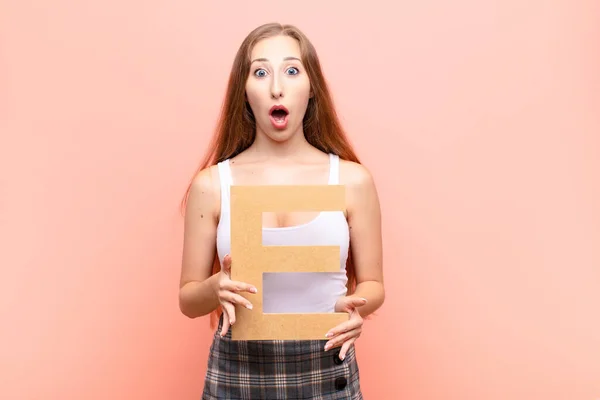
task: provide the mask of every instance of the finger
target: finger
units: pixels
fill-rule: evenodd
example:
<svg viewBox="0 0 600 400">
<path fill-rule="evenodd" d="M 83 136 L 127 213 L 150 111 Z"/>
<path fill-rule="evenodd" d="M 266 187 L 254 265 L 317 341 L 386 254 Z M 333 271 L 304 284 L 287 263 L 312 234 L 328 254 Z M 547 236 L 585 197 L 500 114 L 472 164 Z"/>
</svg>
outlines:
<svg viewBox="0 0 600 400">
<path fill-rule="evenodd" d="M 344 322 L 332 329 L 325 335 L 327 338 L 331 338 L 340 334 L 362 327 L 363 323 L 363 319 L 359 317 L 360 318 L 352 318 Z"/>
<path fill-rule="evenodd" d="M 223 308 L 223 322 L 220 334 L 221 337 L 224 337 L 226 334 L 230 326 L 228 313 L 226 311 L 224 307 Z"/>
<path fill-rule="evenodd" d="M 360 336 L 362 330 L 361 328 L 357 328 L 339 335 L 328 341 L 325 345 L 325 349 L 326 351 L 343 345 L 344 342 L 353 338 L 355 339 Z"/>
<path fill-rule="evenodd" d="M 227 279 L 220 281 L 219 286 L 221 290 L 225 290 L 235 292 L 245 291 L 253 294 L 257 293 L 257 288 L 250 284 L 242 282 L 228 280 Z"/>
<path fill-rule="evenodd" d="M 252 309 L 253 307 L 252 303 L 241 295 L 234 293 L 230 291 L 220 291 L 219 293 L 219 297 L 221 301 L 228 302 L 234 304 L 241 305 L 249 309 Z"/>
<path fill-rule="evenodd" d="M 229 325 L 234 325 L 236 320 L 235 311 L 234 305 L 228 302 L 223 302 L 222 305 L 225 312 L 227 313 L 229 321 Z"/>
<path fill-rule="evenodd" d="M 340 359 L 343 360 L 345 359 L 346 355 L 350 348 L 355 342 L 357 338 L 358 337 L 354 337 L 343 343 L 343 344 L 340 351 L 339 356 Z"/>
</svg>

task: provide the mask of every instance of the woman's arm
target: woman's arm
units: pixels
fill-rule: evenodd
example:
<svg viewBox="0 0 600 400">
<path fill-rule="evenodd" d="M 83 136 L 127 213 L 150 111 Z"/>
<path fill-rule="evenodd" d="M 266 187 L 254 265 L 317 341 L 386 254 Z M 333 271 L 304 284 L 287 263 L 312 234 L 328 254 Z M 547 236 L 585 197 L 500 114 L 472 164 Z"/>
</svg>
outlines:
<svg viewBox="0 0 600 400">
<path fill-rule="evenodd" d="M 370 315 L 384 303 L 385 293 L 383 282 L 381 215 L 379 199 L 373 178 L 367 169 L 358 163 L 342 162 L 342 177 L 347 189 L 347 216 L 350 229 L 350 238 L 353 260 L 356 274 L 357 286 L 353 297 L 361 297 L 367 300 L 366 304 L 357 308 L 362 318 Z"/>
<path fill-rule="evenodd" d="M 213 166 L 202 171 L 197 175 L 192 183 L 187 203 L 184 224 L 184 235 L 179 295 L 179 306 L 182 313 L 190 318 L 196 318 L 210 313 L 220 305 L 217 295 L 217 275 L 211 275 L 216 249 L 216 233 L 220 209 L 220 191 L 218 173 Z"/>
<path fill-rule="evenodd" d="M 330 339 L 325 344 L 324 351 L 341 346 L 339 354 L 340 359 L 344 359 L 349 349 L 361 334 L 364 318 L 376 311 L 384 302 L 385 294 L 383 282 L 382 259 L 382 241 L 380 207 L 377 193 L 373 179 L 367 169 L 357 163 L 343 162 L 341 166 L 341 183 L 346 186 L 347 204 L 347 217 L 350 229 L 350 240 L 353 260 L 357 283 L 356 289 L 353 294 L 339 298 L 335 307 L 335 312 L 349 312 L 349 319 L 330 330 L 325 336 Z"/>
</svg>

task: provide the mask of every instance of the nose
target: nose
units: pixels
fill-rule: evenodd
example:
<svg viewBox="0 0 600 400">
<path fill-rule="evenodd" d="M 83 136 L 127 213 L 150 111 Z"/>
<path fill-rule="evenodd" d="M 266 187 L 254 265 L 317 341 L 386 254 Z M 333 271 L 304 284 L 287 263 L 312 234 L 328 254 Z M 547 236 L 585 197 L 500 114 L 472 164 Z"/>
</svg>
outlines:
<svg viewBox="0 0 600 400">
<path fill-rule="evenodd" d="M 279 77 L 274 77 L 272 81 L 271 90 L 271 95 L 273 99 L 277 99 L 283 97 L 283 89 L 282 84 L 280 81 Z"/>
</svg>

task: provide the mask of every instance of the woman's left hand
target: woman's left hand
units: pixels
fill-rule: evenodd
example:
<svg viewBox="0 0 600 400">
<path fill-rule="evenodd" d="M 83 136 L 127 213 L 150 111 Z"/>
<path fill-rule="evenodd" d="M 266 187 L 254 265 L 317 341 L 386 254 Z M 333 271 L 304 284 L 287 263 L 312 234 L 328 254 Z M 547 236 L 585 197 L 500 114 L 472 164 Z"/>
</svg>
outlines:
<svg viewBox="0 0 600 400">
<path fill-rule="evenodd" d="M 366 304 L 367 300 L 363 298 L 352 296 L 346 296 L 338 299 L 335 306 L 335 312 L 348 312 L 350 315 L 349 320 L 330 330 L 325 336 L 330 339 L 325 346 L 325 351 L 341 346 L 339 358 L 343 360 L 351 346 L 361 334 L 362 330 L 363 320 L 357 308 Z"/>
</svg>

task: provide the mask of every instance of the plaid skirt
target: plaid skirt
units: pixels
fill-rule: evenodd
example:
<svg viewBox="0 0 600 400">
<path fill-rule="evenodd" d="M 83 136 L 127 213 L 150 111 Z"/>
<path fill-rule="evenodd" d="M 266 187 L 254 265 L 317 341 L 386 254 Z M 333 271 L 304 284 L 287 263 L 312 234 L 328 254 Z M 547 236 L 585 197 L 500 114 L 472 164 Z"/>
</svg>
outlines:
<svg viewBox="0 0 600 400">
<path fill-rule="evenodd" d="M 222 324 L 222 318 L 215 333 L 210 350 L 202 400 L 256 400 L 363 400 L 359 380 L 359 373 L 354 346 L 350 347 L 343 362 L 339 357 L 340 348 L 324 351 L 325 340 L 299 341 L 231 341 L 231 329 L 223 339 L 219 334 Z"/>
</svg>

